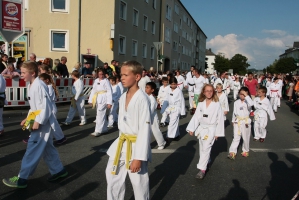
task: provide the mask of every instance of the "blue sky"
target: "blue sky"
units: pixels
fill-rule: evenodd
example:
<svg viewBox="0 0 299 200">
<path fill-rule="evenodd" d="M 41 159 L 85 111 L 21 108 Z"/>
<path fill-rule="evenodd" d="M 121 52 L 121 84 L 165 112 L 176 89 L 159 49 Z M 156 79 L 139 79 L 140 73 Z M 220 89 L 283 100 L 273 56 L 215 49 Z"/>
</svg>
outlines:
<svg viewBox="0 0 299 200">
<path fill-rule="evenodd" d="M 236 54 L 240 53 L 248 58 L 251 66 L 258 69 L 262 69 L 270 64 L 281 55 L 288 46 L 292 46 L 294 41 L 299 41 L 299 0 L 180 0 L 207 36 L 207 48 L 211 48 L 215 54 L 220 52 L 225 54 L 225 57 L 230 58 Z"/>
</svg>

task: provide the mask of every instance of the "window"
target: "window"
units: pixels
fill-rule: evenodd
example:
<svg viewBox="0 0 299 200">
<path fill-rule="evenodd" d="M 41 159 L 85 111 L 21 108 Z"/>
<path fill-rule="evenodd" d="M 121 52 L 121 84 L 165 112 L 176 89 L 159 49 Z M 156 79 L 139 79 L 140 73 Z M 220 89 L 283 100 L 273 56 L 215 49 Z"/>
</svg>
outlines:
<svg viewBox="0 0 299 200">
<path fill-rule="evenodd" d="M 175 40 L 173 43 L 173 50 L 176 51 L 178 50 L 178 44 Z"/>
<path fill-rule="evenodd" d="M 174 23 L 174 32 L 178 33 L 178 24 L 176 23 Z"/>
<path fill-rule="evenodd" d="M 119 54 L 125 54 L 126 50 L 126 37 L 124 36 L 119 36 Z"/>
<path fill-rule="evenodd" d="M 175 10 L 174 8 L 175 12 L 175 13 L 179 14 L 179 7 L 176 3 L 175 5 Z"/>
<path fill-rule="evenodd" d="M 135 40 L 133 40 L 132 43 L 132 56 L 137 56 L 138 48 L 138 42 Z"/>
<path fill-rule="evenodd" d="M 148 29 L 148 17 L 144 15 L 143 22 L 143 30 L 147 31 Z"/>
<path fill-rule="evenodd" d="M 142 46 L 142 57 L 145 58 L 147 57 L 147 46 L 148 45 L 144 44 Z"/>
<path fill-rule="evenodd" d="M 171 8 L 167 3 L 166 8 L 166 19 L 170 20 L 171 22 Z"/>
<path fill-rule="evenodd" d="M 52 0 L 50 1 L 51 3 L 51 7 L 50 5 L 51 11 L 52 12 L 69 12 L 69 0 Z"/>
<path fill-rule="evenodd" d="M 29 8 L 29 0 L 24 0 L 23 4 L 24 8 L 24 10 L 28 10 Z"/>
<path fill-rule="evenodd" d="M 183 21 L 186 22 L 187 22 L 187 18 L 185 14 L 183 16 Z"/>
<path fill-rule="evenodd" d="M 68 51 L 69 49 L 69 32 L 66 30 L 50 30 L 51 37 L 51 48 L 50 46 L 51 51 Z"/>
<path fill-rule="evenodd" d="M 155 21 L 152 21 L 152 29 L 151 30 L 152 34 L 155 34 Z"/>
<path fill-rule="evenodd" d="M 182 19 L 180 17 L 180 29 L 182 29 Z"/>
<path fill-rule="evenodd" d="M 133 9 L 133 24 L 134 26 L 138 26 L 138 25 L 139 11 L 135 9 Z"/>
<path fill-rule="evenodd" d="M 156 1 L 156 0 L 153 0 L 153 9 L 156 9 L 156 4 L 157 6 Z"/>
<path fill-rule="evenodd" d="M 186 31 L 184 29 L 182 32 L 182 37 L 185 38 L 186 38 Z"/>
<path fill-rule="evenodd" d="M 169 43 L 170 41 L 170 29 L 166 27 L 165 32 L 165 41 Z"/>
<path fill-rule="evenodd" d="M 155 56 L 155 48 L 153 47 L 151 47 L 151 52 L 150 50 L 151 55 L 150 55 L 152 60 L 154 60 Z"/>
<path fill-rule="evenodd" d="M 120 1 L 120 12 L 119 10 L 120 19 L 126 20 L 127 10 L 127 5 L 124 1 Z"/>
</svg>

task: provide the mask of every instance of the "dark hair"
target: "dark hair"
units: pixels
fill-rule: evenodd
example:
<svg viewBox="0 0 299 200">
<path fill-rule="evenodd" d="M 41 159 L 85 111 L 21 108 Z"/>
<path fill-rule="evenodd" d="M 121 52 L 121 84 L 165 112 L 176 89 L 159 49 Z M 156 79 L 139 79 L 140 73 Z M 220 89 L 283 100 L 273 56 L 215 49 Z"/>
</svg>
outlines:
<svg viewBox="0 0 299 200">
<path fill-rule="evenodd" d="M 111 79 L 111 81 L 116 82 L 116 77 L 115 76 L 111 76 L 108 78 L 110 82 Z"/>
<path fill-rule="evenodd" d="M 247 92 L 249 97 L 251 98 L 250 92 L 248 88 L 246 87 L 241 87 L 238 93 L 241 93 L 239 92 L 243 91 Z"/>
<path fill-rule="evenodd" d="M 157 86 L 156 85 L 154 82 L 150 82 L 146 83 L 146 86 L 150 86 L 151 88 L 151 89 L 155 90 Z"/>
<path fill-rule="evenodd" d="M 101 68 L 98 68 L 96 72 L 98 75 L 99 72 L 103 72 L 104 76 L 105 75 L 107 74 L 105 69 Z"/>
<path fill-rule="evenodd" d="M 169 82 L 169 84 L 175 83 L 176 85 L 178 83 L 176 78 L 174 77 L 170 77 Z"/>
<path fill-rule="evenodd" d="M 200 74 L 200 71 L 199 70 L 194 68 L 194 70 L 192 71 L 194 71 L 199 74 Z"/>
<path fill-rule="evenodd" d="M 166 77 L 162 77 L 162 82 L 165 81 L 169 82 L 168 81 L 168 78 Z"/>
<path fill-rule="evenodd" d="M 13 57 L 9 57 L 7 61 L 9 63 L 15 63 L 16 61 L 17 60 Z"/>
<path fill-rule="evenodd" d="M 76 70 L 75 70 L 70 74 L 77 78 L 81 77 L 80 76 L 80 73 Z"/>
<path fill-rule="evenodd" d="M 261 90 L 263 94 L 264 92 L 266 95 L 267 91 L 267 88 L 264 86 L 260 86 L 258 90 Z"/>
<path fill-rule="evenodd" d="M 254 75 L 253 74 L 252 72 L 248 72 L 248 76 L 250 75 Z"/>
<path fill-rule="evenodd" d="M 114 61 L 115 63 L 115 60 L 111 60 L 111 65 Z"/>
<path fill-rule="evenodd" d="M 108 65 L 108 63 L 106 62 L 102 65 Z"/>
</svg>

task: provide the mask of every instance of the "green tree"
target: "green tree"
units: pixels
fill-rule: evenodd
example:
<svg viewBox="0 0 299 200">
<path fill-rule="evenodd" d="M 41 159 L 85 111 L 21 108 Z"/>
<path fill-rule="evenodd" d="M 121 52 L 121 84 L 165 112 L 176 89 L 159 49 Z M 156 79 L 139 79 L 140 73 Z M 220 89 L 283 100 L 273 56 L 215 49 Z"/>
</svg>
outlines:
<svg viewBox="0 0 299 200">
<path fill-rule="evenodd" d="M 214 69 L 218 71 L 216 72 L 224 71 L 228 71 L 230 68 L 230 64 L 229 59 L 225 58 L 225 57 L 219 54 L 215 56 L 215 62 L 211 64 L 214 65 Z"/>
<path fill-rule="evenodd" d="M 286 58 L 282 58 L 278 60 L 276 65 L 275 68 L 277 73 L 289 73 L 296 70 L 296 66 L 293 58 L 292 57 L 288 57 Z"/>
<path fill-rule="evenodd" d="M 247 69 L 250 65 L 247 61 L 248 61 L 247 57 L 246 57 L 241 54 L 235 54 L 230 60 L 230 66 L 232 70 L 233 68 L 234 73 L 242 74 L 246 73 Z"/>
</svg>

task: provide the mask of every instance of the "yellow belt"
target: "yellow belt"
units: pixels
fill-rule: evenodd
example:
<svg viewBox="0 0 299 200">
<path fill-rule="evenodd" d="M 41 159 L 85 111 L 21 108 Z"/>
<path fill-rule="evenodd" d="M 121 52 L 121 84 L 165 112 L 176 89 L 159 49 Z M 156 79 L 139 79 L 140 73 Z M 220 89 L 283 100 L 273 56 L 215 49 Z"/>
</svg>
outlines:
<svg viewBox="0 0 299 200">
<path fill-rule="evenodd" d="M 238 135 L 241 135 L 240 127 L 242 119 L 243 120 L 245 120 L 245 124 L 248 124 L 248 121 L 249 117 L 248 116 L 244 117 L 237 116 L 236 118 L 238 119 Z"/>
<path fill-rule="evenodd" d="M 123 144 L 126 140 L 127 143 L 126 160 L 126 168 L 129 169 L 129 161 L 131 160 L 132 152 L 132 143 L 135 143 L 137 138 L 137 135 L 130 135 L 124 134 L 122 133 L 119 138 L 119 140 L 116 153 L 113 164 L 113 168 L 111 173 L 114 175 L 115 175 L 117 170 L 117 165 L 118 167 L 121 152 Z"/>
<path fill-rule="evenodd" d="M 92 109 L 94 109 L 96 104 L 97 98 L 97 97 L 99 94 L 103 94 L 107 92 L 106 90 L 102 90 L 102 91 L 97 92 L 93 95 L 92 102 Z"/>
<path fill-rule="evenodd" d="M 32 127 L 34 123 L 36 116 L 40 114 L 41 110 L 35 110 L 37 111 L 33 111 L 29 113 L 26 119 L 26 121 L 22 128 L 22 130 L 24 130 L 28 129 L 30 132 L 32 129 Z"/>
<path fill-rule="evenodd" d="M 73 96 L 71 100 L 71 105 L 74 109 L 76 106 L 75 96 Z M 78 97 L 81 97 L 85 95 L 83 93 L 79 95 L 81 96 Z"/>
</svg>

